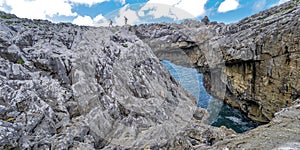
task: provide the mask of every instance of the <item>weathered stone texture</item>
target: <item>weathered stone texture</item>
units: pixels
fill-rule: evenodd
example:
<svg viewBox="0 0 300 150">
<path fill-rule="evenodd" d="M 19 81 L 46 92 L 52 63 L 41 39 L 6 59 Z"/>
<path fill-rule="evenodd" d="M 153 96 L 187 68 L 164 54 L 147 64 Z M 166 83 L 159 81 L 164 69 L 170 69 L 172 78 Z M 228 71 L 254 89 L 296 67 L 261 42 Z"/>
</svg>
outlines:
<svg viewBox="0 0 300 150">
<path fill-rule="evenodd" d="M 188 63 L 199 69 L 199 71 L 205 74 L 206 87 L 208 92 L 234 107 L 238 108 L 248 115 L 252 119 L 259 122 L 268 122 L 273 118 L 273 114 L 282 108 L 291 105 L 291 102 L 298 98 L 300 86 L 298 79 L 300 75 L 299 67 L 300 39 L 300 4 L 296 1 L 289 2 L 244 19 L 237 23 L 227 25 L 215 23 L 203 23 L 192 21 L 186 21 L 179 25 L 173 24 L 150 25 L 138 26 L 136 30 L 139 37 L 147 43 L 156 53 L 160 59 L 167 59 L 181 65 Z M 168 51 L 173 51 L 173 55 L 178 59 L 180 54 L 186 62 L 171 59 Z M 168 44 L 162 44 L 157 47 L 159 42 Z M 163 26 L 164 30 L 160 30 Z M 166 39 L 170 39 L 166 43 Z"/>
</svg>

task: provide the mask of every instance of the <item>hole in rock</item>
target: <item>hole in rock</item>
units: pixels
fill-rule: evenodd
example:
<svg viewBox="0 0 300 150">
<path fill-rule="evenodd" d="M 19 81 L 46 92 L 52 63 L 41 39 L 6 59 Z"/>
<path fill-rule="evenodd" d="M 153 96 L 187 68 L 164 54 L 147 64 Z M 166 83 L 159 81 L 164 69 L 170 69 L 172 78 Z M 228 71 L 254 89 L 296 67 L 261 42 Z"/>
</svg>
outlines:
<svg viewBox="0 0 300 150">
<path fill-rule="evenodd" d="M 256 128 L 258 124 L 250 120 L 247 116 L 243 114 L 238 110 L 231 107 L 225 104 L 220 100 L 213 97 L 208 93 L 207 93 L 203 84 L 203 75 L 199 73 L 196 69 L 192 68 L 183 67 L 183 66 L 176 65 L 167 60 L 163 60 L 162 63 L 169 71 L 174 78 L 190 93 L 198 100 L 197 106 L 202 108 L 207 109 L 210 115 L 208 119 L 207 119 L 209 123 L 213 126 L 219 127 L 221 126 L 225 126 L 232 129 L 238 133 L 242 133 L 250 130 Z"/>
</svg>

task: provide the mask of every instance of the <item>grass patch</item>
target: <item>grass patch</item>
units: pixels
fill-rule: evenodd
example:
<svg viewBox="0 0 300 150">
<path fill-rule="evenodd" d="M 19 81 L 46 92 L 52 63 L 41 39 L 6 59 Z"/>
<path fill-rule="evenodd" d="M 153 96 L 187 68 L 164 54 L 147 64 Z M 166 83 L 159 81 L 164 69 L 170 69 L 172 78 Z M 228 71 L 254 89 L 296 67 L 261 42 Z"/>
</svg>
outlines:
<svg viewBox="0 0 300 150">
<path fill-rule="evenodd" d="M 114 33 L 116 33 L 118 31 L 115 29 L 110 30 Z"/>
<path fill-rule="evenodd" d="M 0 18 L 5 19 L 9 19 L 16 18 L 16 16 L 12 14 L 2 14 L 1 16 L 0 14 Z"/>
<path fill-rule="evenodd" d="M 31 25 L 29 25 L 29 28 L 37 28 L 37 26 Z"/>
<path fill-rule="evenodd" d="M 17 61 L 17 63 L 22 65 L 23 64 L 25 63 L 23 59 L 21 58 L 20 57 Z"/>
<path fill-rule="evenodd" d="M 294 7 L 294 5 L 290 5 L 288 8 L 288 10 L 295 8 Z"/>
<path fill-rule="evenodd" d="M 9 25 L 13 24 L 13 22 L 11 21 L 7 21 L 5 22 Z"/>
<path fill-rule="evenodd" d="M 8 16 L 6 15 L 1 15 L 0 18 L 4 19 L 8 19 Z"/>
</svg>

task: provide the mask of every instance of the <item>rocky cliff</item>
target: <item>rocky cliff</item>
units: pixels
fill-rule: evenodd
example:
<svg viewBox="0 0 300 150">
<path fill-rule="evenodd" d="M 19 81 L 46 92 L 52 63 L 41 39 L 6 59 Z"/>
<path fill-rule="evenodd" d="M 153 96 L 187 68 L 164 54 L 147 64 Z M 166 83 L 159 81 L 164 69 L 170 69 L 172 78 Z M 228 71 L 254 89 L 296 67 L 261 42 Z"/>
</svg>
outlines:
<svg viewBox="0 0 300 150">
<path fill-rule="evenodd" d="M 299 148 L 299 89 L 298 79 L 299 68 L 297 64 L 299 45 L 299 1 L 293 1 L 245 19 L 238 23 L 228 25 L 211 22 L 186 21 L 182 24 L 158 24 L 109 28 L 86 27 L 69 24 L 53 24 L 47 21 L 22 19 L 0 12 L 0 136 L 0 149 L 189 149 L 288 148 Z M 196 107 L 196 100 L 180 86 L 159 61 L 157 55 L 161 59 L 170 59 L 178 64 L 196 67 L 206 75 L 206 88 L 215 96 L 247 113 L 252 119 L 262 122 L 271 122 L 252 131 L 239 135 L 223 127 L 217 128 L 204 124 L 207 111 Z M 282 106 L 287 108 L 275 114 Z M 268 143 L 268 147 L 261 147 Z"/>
<path fill-rule="evenodd" d="M 199 71 L 205 74 L 206 86 L 207 90 L 214 96 L 225 101 L 228 104 L 243 111 L 253 120 L 264 123 L 268 122 L 274 117 L 273 115 L 282 108 L 288 106 L 299 97 L 300 83 L 299 85 L 300 68 L 298 64 L 299 60 L 300 42 L 300 26 L 299 22 L 300 14 L 300 2 L 295 0 L 270 9 L 244 19 L 237 23 L 226 25 L 213 22 L 208 23 L 192 21 L 187 21 L 181 24 L 163 24 L 143 25 L 136 27 L 136 34 L 147 43 L 155 52 L 160 59 L 167 59 L 175 63 L 183 65 L 187 63 L 199 69 Z M 177 57 L 173 57 L 175 52 Z M 178 58 L 182 59 L 178 63 Z"/>
<path fill-rule="evenodd" d="M 291 107 L 287 107 L 276 113 L 275 112 L 275 117 L 271 121 L 271 122 L 265 125 L 260 126 L 252 130 L 245 134 L 234 136 L 229 137 L 217 143 L 208 149 L 234 149 L 232 150 L 239 149 L 264 149 L 281 150 L 285 150 L 287 149 L 292 150 L 296 150 L 300 149 L 300 124 L 299 126 L 300 118 L 300 99 L 293 102 Z"/>
<path fill-rule="evenodd" d="M 196 107 L 196 100 L 179 85 L 157 58 L 147 44 L 144 43 L 126 27 L 115 29 L 87 27 L 82 27 L 69 24 L 53 24 L 47 21 L 37 20 L 20 19 L 15 16 L 0 12 L 0 19 L 0 97 L 0 149 L 97 149 L 102 148 L 106 149 L 121 148 L 161 148 L 190 147 L 201 144 L 208 146 L 225 136 L 224 129 L 214 128 L 201 123 L 203 118 L 207 115 L 205 110 Z"/>
</svg>

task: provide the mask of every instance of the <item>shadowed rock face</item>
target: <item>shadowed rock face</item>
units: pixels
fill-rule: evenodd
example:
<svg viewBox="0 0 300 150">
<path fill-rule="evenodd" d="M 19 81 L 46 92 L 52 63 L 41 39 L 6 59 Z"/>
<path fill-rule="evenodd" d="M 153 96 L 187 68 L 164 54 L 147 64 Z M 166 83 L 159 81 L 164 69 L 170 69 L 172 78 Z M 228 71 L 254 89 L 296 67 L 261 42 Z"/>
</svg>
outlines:
<svg viewBox="0 0 300 150">
<path fill-rule="evenodd" d="M 201 119 L 207 115 L 206 111 L 196 107 L 196 100 L 182 88 L 155 56 L 150 48 L 125 27 L 116 29 L 81 27 L 70 24 L 53 24 L 47 21 L 22 19 L 1 12 L 0 27 L 0 116 L 0 149 L 85 149 L 140 148 L 191 148 L 195 146 L 209 146 L 226 136 L 225 129 L 219 129 L 203 124 Z"/>
<path fill-rule="evenodd" d="M 203 23 L 191 21 L 187 21 L 179 25 L 177 24 L 144 25 L 136 27 L 136 34 L 147 43 L 156 53 L 160 59 L 166 59 L 174 61 L 168 57 L 161 57 L 163 52 L 181 49 L 176 55 L 180 55 L 183 51 L 189 59 L 186 63 L 190 62 L 201 72 L 205 73 L 205 78 L 207 91 L 214 96 L 224 100 L 228 104 L 241 110 L 254 120 L 262 123 L 269 122 L 273 117 L 274 113 L 278 111 L 282 108 L 288 106 L 299 97 L 300 84 L 298 82 L 300 74 L 298 62 L 299 62 L 300 38 L 300 26 L 299 22 L 300 14 L 300 6 L 299 1 L 292 1 L 244 19 L 237 23 L 227 25 L 214 23 Z M 156 44 L 161 42 L 163 44 Z"/>
<path fill-rule="evenodd" d="M 300 118 L 300 103 L 299 99 L 294 101 L 291 107 L 285 108 L 279 112 L 275 113 L 275 117 L 271 120 L 269 124 L 263 125 L 244 134 L 234 137 L 227 138 L 222 141 L 217 143 L 208 149 L 274 149 L 278 150 L 283 149 L 300 149 L 300 135 L 299 137 L 300 130 L 299 126 Z"/>
</svg>

